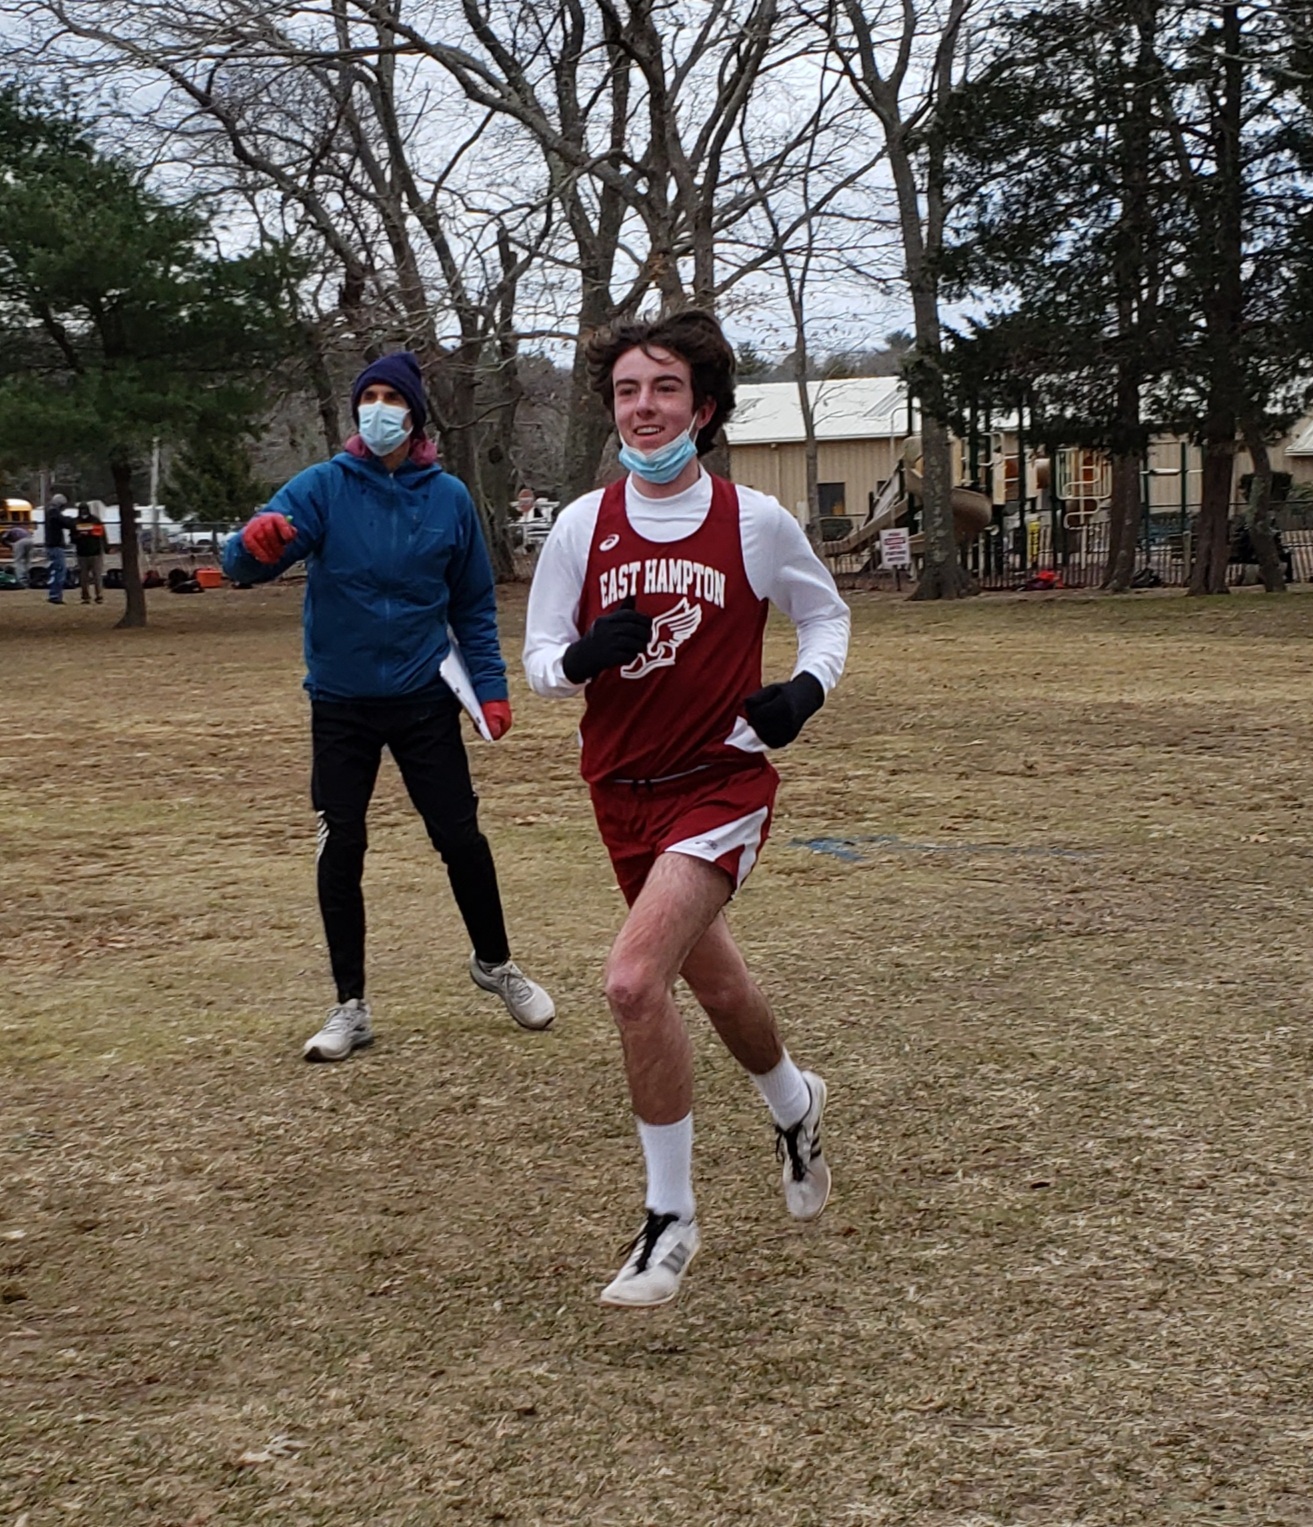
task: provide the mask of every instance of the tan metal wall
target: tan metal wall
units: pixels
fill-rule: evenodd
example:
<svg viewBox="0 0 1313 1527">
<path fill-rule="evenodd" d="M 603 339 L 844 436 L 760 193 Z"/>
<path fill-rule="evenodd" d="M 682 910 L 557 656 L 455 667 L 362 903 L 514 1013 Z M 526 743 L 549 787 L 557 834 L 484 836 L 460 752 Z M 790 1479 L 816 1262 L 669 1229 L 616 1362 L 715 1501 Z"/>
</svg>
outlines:
<svg viewBox="0 0 1313 1527">
<path fill-rule="evenodd" d="M 1175 509 L 1179 507 L 1181 494 L 1178 468 L 1181 461 L 1181 442 L 1177 438 L 1159 437 L 1151 442 L 1148 454 L 1149 467 L 1170 469 L 1163 475 L 1150 475 L 1150 502 L 1155 509 Z M 1270 446 L 1271 463 L 1274 471 L 1290 472 L 1294 483 L 1313 483 L 1313 457 L 1287 457 L 1283 441 Z M 1201 495 L 1202 457 L 1200 449 L 1192 443 L 1187 443 L 1185 454 L 1187 467 L 1187 497 L 1191 511 L 1197 509 Z M 1236 452 L 1233 485 L 1233 498 L 1237 503 L 1240 498 L 1239 479 L 1252 470 L 1248 452 L 1241 446 Z"/>
<path fill-rule="evenodd" d="M 1305 455 L 1290 457 L 1285 454 L 1284 443 L 1271 447 L 1271 462 L 1274 470 L 1290 472 L 1294 484 L 1313 484 L 1313 457 Z"/>
<path fill-rule="evenodd" d="M 842 512 L 860 521 L 868 512 L 868 494 L 875 491 L 893 472 L 900 440 L 880 438 L 871 440 L 822 442 L 818 452 L 818 481 L 844 483 L 845 500 Z M 776 497 L 782 505 L 804 520 L 806 495 L 805 447 L 801 442 L 776 445 L 744 445 L 732 447 L 730 469 L 734 480 Z"/>
<path fill-rule="evenodd" d="M 902 441 L 901 437 L 821 443 L 818 455 L 819 481 L 845 484 L 845 513 L 859 521 L 867 515 L 869 495 L 894 472 Z M 731 448 L 731 472 L 735 480 L 773 496 L 801 519 L 805 519 L 805 447 L 800 442 L 775 445 L 744 445 Z M 1160 510 L 1176 509 L 1181 499 L 1179 474 L 1150 476 L 1151 505 Z M 1313 483 L 1313 457 L 1287 457 L 1280 443 L 1272 447 L 1273 469 L 1290 472 L 1295 483 Z M 1149 466 L 1172 470 L 1180 466 L 1179 440 L 1160 436 L 1149 445 Z M 1015 471 L 1016 431 L 1002 432 L 1003 455 L 995 463 L 995 501 L 1004 502 L 1007 458 Z M 1188 500 L 1192 510 L 1198 507 L 1200 488 L 1200 452 L 1192 444 L 1187 448 Z M 960 445 L 955 454 L 955 482 L 966 478 Z M 1237 453 L 1236 477 L 1250 469 L 1247 452 Z M 1028 460 L 1029 494 L 1034 495 L 1033 457 Z"/>
</svg>

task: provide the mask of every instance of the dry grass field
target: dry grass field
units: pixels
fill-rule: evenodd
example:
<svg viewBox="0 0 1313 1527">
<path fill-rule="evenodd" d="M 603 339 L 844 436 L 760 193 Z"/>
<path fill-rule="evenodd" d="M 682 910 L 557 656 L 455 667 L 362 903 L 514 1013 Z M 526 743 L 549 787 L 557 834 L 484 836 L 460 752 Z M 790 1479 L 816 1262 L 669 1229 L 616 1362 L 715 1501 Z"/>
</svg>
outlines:
<svg viewBox="0 0 1313 1527">
<path fill-rule="evenodd" d="M 1313 597 L 1005 597 L 938 609 L 857 593 L 850 676 L 801 742 L 779 758 L 785 781 L 773 839 L 732 920 L 803 1061 L 827 1075 L 835 1199 L 816 1226 L 795 1227 L 783 1211 L 768 1119 L 754 1092 L 697 1023 L 697 1160 L 704 1248 L 675 1307 L 646 1314 L 602 1310 L 595 1300 L 639 1218 L 642 1172 L 598 974 L 621 909 L 575 773 L 574 707 L 529 697 L 513 663 L 517 726 L 502 745 L 472 747 L 519 958 L 558 998 L 556 1030 L 526 1036 L 465 975 L 466 948 L 440 868 L 388 765 L 375 804 L 367 881 L 377 1045 L 339 1066 L 307 1067 L 298 1057 L 331 997 L 313 892 L 306 707 L 300 691 L 298 589 L 153 596 L 147 632 L 113 632 L 117 607 L 48 609 L 39 595 L 0 594 L 4 770 L 0 771 L 0 1527 L 491 1523 L 804 1527 L 1060 1527 L 1064 1524 L 1313 1524 Z M 525 591 L 504 598 L 505 645 L 518 653 Z M 788 632 L 772 624 L 769 672 L 786 676 Z"/>
</svg>

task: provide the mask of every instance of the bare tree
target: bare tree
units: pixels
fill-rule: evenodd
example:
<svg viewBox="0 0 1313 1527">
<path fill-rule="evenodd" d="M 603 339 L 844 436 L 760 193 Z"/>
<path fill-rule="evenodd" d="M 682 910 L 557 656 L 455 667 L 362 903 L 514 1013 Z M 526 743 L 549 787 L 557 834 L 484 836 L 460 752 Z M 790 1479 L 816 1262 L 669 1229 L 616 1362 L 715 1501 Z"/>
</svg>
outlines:
<svg viewBox="0 0 1313 1527">
<path fill-rule="evenodd" d="M 873 154 L 855 132 L 852 108 L 845 110 L 838 97 L 846 81 L 821 73 L 810 129 L 797 158 L 783 164 L 776 158 L 758 166 L 757 147 L 746 132 L 742 133 L 741 152 L 759 202 L 758 222 L 764 231 L 763 247 L 782 283 L 793 335 L 789 364 L 798 397 L 804 433 L 806 498 L 809 525 L 819 522 L 819 450 L 810 377 L 812 364 L 808 292 L 814 278 L 824 281 L 846 273 L 851 263 L 871 253 L 872 218 L 868 207 L 875 201 L 865 180 L 884 155 L 880 147 Z M 847 204 L 845 194 L 858 189 L 860 209 Z"/>
<path fill-rule="evenodd" d="M 948 413 L 942 358 L 942 333 L 939 284 L 947 211 L 942 123 L 954 89 L 954 69 L 971 0 L 954 0 L 920 9 L 910 0 L 873 6 L 863 0 L 833 0 L 817 17 L 859 100 L 879 122 L 897 203 L 905 273 L 913 307 L 916 355 L 910 374 L 923 411 L 925 565 L 914 598 L 957 598 L 969 591 L 970 583 L 957 552 L 951 508 L 952 473 Z"/>
<path fill-rule="evenodd" d="M 30 0 L 30 12 L 69 41 L 79 66 L 140 73 L 168 84 L 155 123 L 203 158 L 218 183 L 220 143 L 241 192 L 299 210 L 301 232 L 318 240 L 341 277 L 333 319 L 318 328 L 362 349 L 403 341 L 424 355 L 448 461 L 486 505 L 502 506 L 520 346 L 528 335 L 575 346 L 564 487 L 571 494 L 592 485 L 610 424 L 587 390 L 582 346 L 597 327 L 636 311 L 650 293 L 668 310 L 689 302 L 712 307 L 772 262 L 770 251 L 734 235 L 765 199 L 788 189 L 794 165 L 823 158 L 824 120 L 792 103 L 795 69 L 823 43 L 801 14 L 776 0 L 474 0 L 403 7 L 394 0 L 217 0 L 201 15 L 152 0 Z"/>
<path fill-rule="evenodd" d="M 495 563 L 503 573 L 511 568 L 504 530 L 509 464 L 504 438 L 516 401 L 514 304 L 524 271 L 554 233 L 555 201 L 524 181 L 524 146 L 511 146 L 486 112 L 456 111 L 456 131 L 434 134 L 425 116 L 433 90 L 405 60 L 386 14 L 331 0 L 320 12 L 266 4 L 259 0 L 223 0 L 203 16 L 151 3 L 130 10 L 111 0 L 38 0 L 37 8 L 83 51 L 93 43 L 102 66 L 160 77 L 170 88 L 155 112 L 155 128 L 205 163 L 212 182 L 253 206 L 296 207 L 300 234 L 313 236 L 340 271 L 335 323 L 318 314 L 306 319 L 307 368 L 328 443 L 335 444 L 338 397 L 329 398 L 333 370 L 316 344 L 332 334 L 356 360 L 399 342 L 421 353 L 446 462 L 467 482 L 483 510 Z M 223 181 L 219 144 L 231 178 Z"/>
<path fill-rule="evenodd" d="M 656 6 L 649 0 L 559 0 L 549 7 L 529 0 L 461 0 L 472 47 L 433 38 L 418 20 L 394 20 L 398 44 L 413 47 L 441 65 L 477 107 L 507 116 L 533 136 L 575 245 L 578 288 L 574 389 L 566 453 L 567 494 L 591 486 L 610 425 L 588 393 L 582 346 L 598 327 L 634 312 L 650 292 L 666 311 L 689 303 L 714 309 L 728 291 L 775 258 L 758 246 L 727 264 L 735 230 L 816 146 L 824 123 L 773 100 L 769 114 L 788 124 L 761 154 L 767 134 L 754 112 L 765 83 L 817 47 L 801 16 L 773 0 L 671 0 Z M 741 151 L 747 141 L 759 145 L 756 158 Z"/>
</svg>

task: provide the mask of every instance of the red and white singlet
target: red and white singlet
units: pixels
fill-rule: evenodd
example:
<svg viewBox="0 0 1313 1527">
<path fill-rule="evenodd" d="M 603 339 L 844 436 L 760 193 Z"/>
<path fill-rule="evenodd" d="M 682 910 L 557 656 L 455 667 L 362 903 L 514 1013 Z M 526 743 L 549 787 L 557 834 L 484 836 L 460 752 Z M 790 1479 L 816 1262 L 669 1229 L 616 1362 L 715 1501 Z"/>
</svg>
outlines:
<svg viewBox="0 0 1313 1527">
<path fill-rule="evenodd" d="M 738 493 L 731 483 L 713 476 L 710 510 L 699 529 L 677 542 L 657 544 L 634 531 L 625 512 L 625 480 L 605 489 L 596 520 L 578 612 L 578 629 L 585 632 L 596 618 L 632 599 L 634 608 L 653 618 L 652 638 L 646 650 L 624 668 L 606 670 L 588 683 L 582 724 L 582 774 L 589 783 L 665 779 L 713 765 L 761 768 L 762 754 L 727 742 L 737 725 L 742 733 L 741 706 L 746 696 L 761 687 L 762 639 L 769 605 L 752 591 L 744 566 Z"/>
</svg>

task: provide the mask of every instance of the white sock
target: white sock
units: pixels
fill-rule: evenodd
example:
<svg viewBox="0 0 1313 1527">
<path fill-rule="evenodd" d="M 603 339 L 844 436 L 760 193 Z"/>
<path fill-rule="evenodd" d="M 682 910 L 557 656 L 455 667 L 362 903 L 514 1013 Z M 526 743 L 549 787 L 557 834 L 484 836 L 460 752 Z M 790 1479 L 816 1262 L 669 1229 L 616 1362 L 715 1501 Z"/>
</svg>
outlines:
<svg viewBox="0 0 1313 1527">
<path fill-rule="evenodd" d="M 682 1119 L 669 1125 L 654 1125 L 636 1119 L 637 1129 L 645 1159 L 647 1175 L 646 1207 L 658 1214 L 674 1213 L 682 1220 L 693 1220 L 695 1213 L 695 1202 L 692 1185 L 693 1118 L 691 1112 Z"/>
<path fill-rule="evenodd" d="M 752 1076 L 752 1080 L 769 1108 L 776 1123 L 780 1128 L 789 1129 L 803 1118 L 810 1105 L 810 1091 L 799 1069 L 784 1049 L 780 1062 L 768 1073 Z"/>
</svg>

